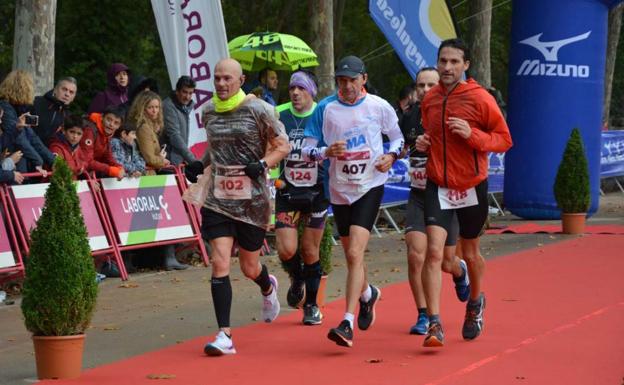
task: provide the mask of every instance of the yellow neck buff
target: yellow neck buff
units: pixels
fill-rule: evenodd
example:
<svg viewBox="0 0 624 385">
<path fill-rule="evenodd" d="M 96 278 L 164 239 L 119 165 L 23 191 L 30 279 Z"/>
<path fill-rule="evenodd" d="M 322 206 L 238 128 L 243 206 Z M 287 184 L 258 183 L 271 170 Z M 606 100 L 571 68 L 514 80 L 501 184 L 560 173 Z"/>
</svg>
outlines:
<svg viewBox="0 0 624 385">
<path fill-rule="evenodd" d="M 232 110 L 239 106 L 243 101 L 246 95 L 240 88 L 239 91 L 228 99 L 224 100 L 219 99 L 215 92 L 214 96 L 213 94 L 212 100 L 215 107 L 215 112 L 220 113 L 227 112 Z"/>
</svg>

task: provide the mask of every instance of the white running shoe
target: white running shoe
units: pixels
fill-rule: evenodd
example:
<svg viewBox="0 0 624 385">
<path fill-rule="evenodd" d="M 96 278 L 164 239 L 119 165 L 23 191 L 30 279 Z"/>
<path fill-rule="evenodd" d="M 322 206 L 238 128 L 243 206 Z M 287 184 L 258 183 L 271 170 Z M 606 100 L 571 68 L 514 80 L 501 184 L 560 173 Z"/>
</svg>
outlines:
<svg viewBox="0 0 624 385">
<path fill-rule="evenodd" d="M 262 318 L 265 322 L 269 323 L 276 319 L 279 314 L 280 310 L 280 305 L 277 294 L 278 286 L 278 282 L 275 276 L 269 275 L 273 288 L 270 294 L 266 296 L 263 295 Z"/>
<path fill-rule="evenodd" d="M 218 356 L 236 354 L 232 339 L 226 335 L 224 331 L 219 331 L 214 341 L 205 345 L 204 349 L 204 353 L 209 356 Z"/>
</svg>

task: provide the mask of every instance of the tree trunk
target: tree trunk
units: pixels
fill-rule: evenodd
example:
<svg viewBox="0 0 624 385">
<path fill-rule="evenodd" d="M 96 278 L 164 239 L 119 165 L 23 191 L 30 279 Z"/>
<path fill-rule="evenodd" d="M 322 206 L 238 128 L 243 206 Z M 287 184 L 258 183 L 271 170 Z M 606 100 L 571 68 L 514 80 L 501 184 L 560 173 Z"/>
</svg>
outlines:
<svg viewBox="0 0 624 385">
<path fill-rule="evenodd" d="M 342 21 L 343 19 L 346 0 L 334 0 L 334 25 L 333 23 L 334 31 L 334 52 L 338 52 L 338 53 L 342 52 L 340 34 L 342 27 Z"/>
<path fill-rule="evenodd" d="M 54 54 L 55 36 L 56 0 L 16 0 L 15 25 L 13 59 L 13 69 L 21 69 L 30 72 L 33 76 L 36 95 L 42 95 L 53 87 L 54 77 Z"/>
<path fill-rule="evenodd" d="M 609 13 L 608 26 L 608 32 L 607 53 L 605 70 L 604 89 L 603 118 L 602 122 L 608 126 L 610 126 L 610 109 L 612 93 L 612 88 L 616 59 L 617 50 L 620 34 L 624 4 L 621 4 L 611 9 Z"/>
<path fill-rule="evenodd" d="M 319 83 L 319 90 L 318 97 L 319 99 L 333 93 L 334 89 L 334 67 L 333 24 L 333 0 L 311 0 L 312 17 L 311 20 L 312 34 L 313 38 L 311 43 L 313 49 L 318 57 L 319 66 L 316 69 L 316 73 Z"/>
<path fill-rule="evenodd" d="M 469 14 L 474 16 L 470 19 L 471 43 L 472 58 L 469 71 L 472 77 L 480 84 L 484 87 L 491 87 L 491 69 L 490 46 L 492 11 L 492 0 L 473 0 L 469 2 Z"/>
</svg>

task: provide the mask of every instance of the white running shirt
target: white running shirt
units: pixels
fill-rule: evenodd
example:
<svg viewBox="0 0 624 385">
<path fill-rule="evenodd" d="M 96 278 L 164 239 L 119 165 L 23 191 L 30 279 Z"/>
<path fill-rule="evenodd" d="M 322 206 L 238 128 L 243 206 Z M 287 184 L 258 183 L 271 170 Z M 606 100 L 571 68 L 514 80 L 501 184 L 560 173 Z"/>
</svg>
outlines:
<svg viewBox="0 0 624 385">
<path fill-rule="evenodd" d="M 389 152 L 400 153 L 403 146 L 403 137 L 398 124 L 398 119 L 394 110 L 388 102 L 377 96 L 368 94 L 353 105 L 342 103 L 335 94 L 322 100 L 308 120 L 304 133 L 306 140 L 302 154 L 308 160 L 321 160 L 323 151 L 318 149 L 340 140 L 346 141 L 348 156 L 341 158 L 331 157 L 326 180 L 331 203 L 339 205 L 351 204 L 356 201 L 371 189 L 385 183 L 387 179 L 387 172 L 379 172 L 375 167 L 376 159 L 384 155 L 382 133 L 388 136 L 391 142 Z M 321 158 L 310 154 L 321 154 Z"/>
</svg>

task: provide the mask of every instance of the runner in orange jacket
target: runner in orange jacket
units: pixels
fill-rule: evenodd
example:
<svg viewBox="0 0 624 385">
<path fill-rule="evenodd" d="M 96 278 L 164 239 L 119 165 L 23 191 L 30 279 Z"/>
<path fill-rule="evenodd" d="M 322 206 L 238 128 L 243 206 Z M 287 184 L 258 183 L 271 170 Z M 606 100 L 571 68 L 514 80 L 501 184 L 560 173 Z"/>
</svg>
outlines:
<svg viewBox="0 0 624 385">
<path fill-rule="evenodd" d="M 444 345 L 444 336 L 440 316 L 441 270 L 444 245 L 455 212 L 459 223 L 460 243 L 468 269 L 471 286 L 470 298 L 467 304 L 462 334 L 464 339 L 469 340 L 479 337 L 483 324 L 483 313 L 485 306 L 485 297 L 481 290 L 481 279 L 485 269 L 485 261 L 479 253 L 479 234 L 488 215 L 487 180 L 488 165 L 487 152 L 506 152 L 512 145 L 508 127 L 494 98 L 473 79 L 463 80 L 462 75 L 470 66 L 470 51 L 460 38 L 442 41 L 438 53 L 437 69 L 441 77 L 440 83 L 428 92 L 422 102 L 422 117 L 425 134 L 419 137 L 416 142 L 418 151 L 428 151 L 427 173 L 428 177 L 425 199 L 425 216 L 428 241 L 426 258 L 422 276 L 430 323 L 424 342 L 425 347 L 438 347 Z"/>
</svg>

